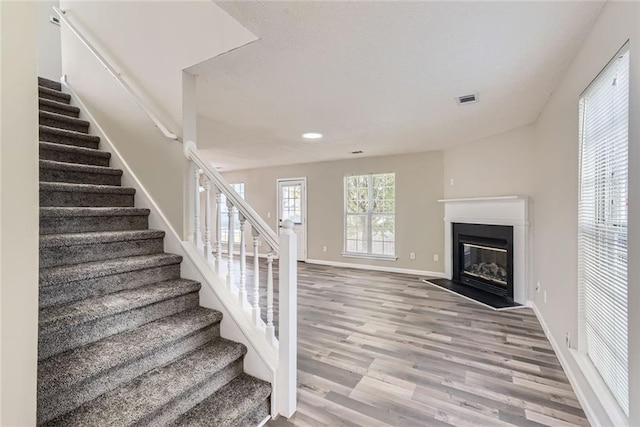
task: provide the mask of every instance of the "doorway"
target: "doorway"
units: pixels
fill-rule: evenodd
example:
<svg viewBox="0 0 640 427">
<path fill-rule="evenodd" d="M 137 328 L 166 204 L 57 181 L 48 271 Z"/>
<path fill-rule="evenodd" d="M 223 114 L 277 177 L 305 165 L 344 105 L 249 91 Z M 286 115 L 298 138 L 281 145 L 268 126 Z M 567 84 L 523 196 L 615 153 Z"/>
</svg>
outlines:
<svg viewBox="0 0 640 427">
<path fill-rule="evenodd" d="M 280 232 L 284 220 L 289 219 L 293 221 L 294 225 L 293 230 L 297 237 L 297 260 L 302 261 L 306 261 L 307 241 L 306 237 L 307 233 L 306 216 L 307 203 L 306 198 L 306 177 L 302 178 L 277 179 L 278 195 L 278 232 Z"/>
</svg>

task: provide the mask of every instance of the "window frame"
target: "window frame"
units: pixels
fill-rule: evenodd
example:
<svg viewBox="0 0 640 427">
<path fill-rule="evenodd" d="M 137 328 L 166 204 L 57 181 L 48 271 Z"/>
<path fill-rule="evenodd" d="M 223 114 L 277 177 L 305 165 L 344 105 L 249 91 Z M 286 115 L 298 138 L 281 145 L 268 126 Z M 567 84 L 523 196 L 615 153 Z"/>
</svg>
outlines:
<svg viewBox="0 0 640 427">
<path fill-rule="evenodd" d="M 220 204 L 221 202 L 220 211 L 220 242 L 228 245 L 228 215 L 227 200 L 225 195 L 221 192 Z M 239 246 L 241 237 L 239 215 L 238 209 L 234 206 L 233 211 L 234 237 L 234 246 Z M 244 201 L 245 197 L 245 182 L 238 182 L 236 183 L 230 183 L 229 186 L 239 194 Z"/>
<path fill-rule="evenodd" d="M 381 173 L 374 173 L 345 175 L 343 179 L 343 257 L 389 260 L 393 262 L 397 260 L 396 216 L 397 212 L 396 205 L 396 172 L 383 172 Z M 387 215 L 392 217 L 394 223 L 393 228 L 394 232 L 393 245 L 393 254 L 373 253 L 373 235 L 372 218 L 377 215 L 382 216 Z M 392 213 L 386 212 L 373 212 L 373 180 L 375 176 L 385 176 L 388 175 L 393 175 L 393 198 L 394 208 Z M 361 216 L 366 214 L 367 222 L 367 252 L 356 252 L 348 250 L 348 222 L 349 216 Z M 368 207 L 366 213 L 348 213 L 348 185 L 349 179 L 366 177 L 368 181 L 367 196 L 367 201 Z"/>
</svg>

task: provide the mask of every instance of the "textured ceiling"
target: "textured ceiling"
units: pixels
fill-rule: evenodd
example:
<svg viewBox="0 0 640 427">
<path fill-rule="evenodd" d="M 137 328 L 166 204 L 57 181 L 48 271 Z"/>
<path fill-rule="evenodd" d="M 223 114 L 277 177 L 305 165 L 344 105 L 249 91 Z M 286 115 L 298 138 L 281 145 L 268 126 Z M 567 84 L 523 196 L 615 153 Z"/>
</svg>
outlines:
<svg viewBox="0 0 640 427">
<path fill-rule="evenodd" d="M 199 146 L 207 150 L 211 162 L 225 170 L 353 157 L 351 151 L 362 150 L 366 156 L 433 150 L 468 142 L 533 122 L 545 104 L 555 84 L 568 65 L 602 6 L 602 2 L 308 2 L 216 2 L 226 11 L 261 39 L 192 68 L 198 76 Z M 454 97 L 477 92 L 480 103 L 458 106 Z M 322 132 L 325 136 L 320 142 L 305 142 L 300 135 L 310 131 Z"/>
</svg>

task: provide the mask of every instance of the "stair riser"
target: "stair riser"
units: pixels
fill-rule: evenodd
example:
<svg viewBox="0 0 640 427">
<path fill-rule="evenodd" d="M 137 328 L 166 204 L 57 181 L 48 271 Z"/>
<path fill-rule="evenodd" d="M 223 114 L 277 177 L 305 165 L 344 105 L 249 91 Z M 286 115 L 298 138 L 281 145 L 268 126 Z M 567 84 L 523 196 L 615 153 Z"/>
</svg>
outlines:
<svg viewBox="0 0 640 427">
<path fill-rule="evenodd" d="M 163 242 L 163 238 L 97 243 L 83 245 L 61 246 L 46 247 L 40 249 L 40 268 L 75 264 L 141 255 L 149 255 L 163 252 L 164 248 Z"/>
<path fill-rule="evenodd" d="M 40 168 L 40 182 L 61 182 L 83 184 L 93 184 L 104 185 L 121 186 L 121 175 L 103 174 L 92 172 L 86 172 L 54 169 L 44 168 Z"/>
<path fill-rule="evenodd" d="M 54 93 L 45 92 L 43 91 L 39 91 L 39 97 L 45 99 L 47 99 L 66 104 L 70 104 L 70 99 L 66 98 L 63 94 L 62 96 Z"/>
<path fill-rule="evenodd" d="M 63 389 L 56 388 L 51 390 L 46 394 L 38 393 L 38 424 L 46 422 L 67 412 L 74 409 L 82 404 L 116 388 L 120 385 L 137 377 L 142 374 L 172 361 L 203 345 L 207 344 L 219 336 L 220 325 L 217 323 L 171 343 L 154 351 L 131 363 L 112 368 L 85 381 Z"/>
<path fill-rule="evenodd" d="M 91 343 L 111 335 L 125 331 L 139 326 L 198 306 L 199 302 L 199 296 L 198 291 L 178 297 L 163 301 L 143 307 L 90 322 L 63 329 L 50 330 L 45 326 L 40 326 L 38 351 L 40 360 L 73 348 Z"/>
<path fill-rule="evenodd" d="M 42 141 L 57 143 L 61 144 L 88 148 L 97 149 L 99 145 L 99 142 L 86 140 L 72 137 L 71 136 L 54 134 L 49 132 L 45 130 L 40 130 L 39 135 L 39 140 Z"/>
<path fill-rule="evenodd" d="M 62 218 L 56 217 L 40 217 L 40 235 L 54 234 L 111 231 L 139 230 L 148 229 L 148 215 L 129 215 L 127 216 L 90 216 L 66 217 Z"/>
<path fill-rule="evenodd" d="M 84 133 L 88 133 L 89 123 L 79 123 L 69 122 L 62 120 L 58 120 L 47 117 L 39 117 L 39 124 L 41 125 L 68 130 L 80 132 Z"/>
<path fill-rule="evenodd" d="M 215 373 L 208 379 L 196 385 L 190 390 L 167 404 L 158 411 L 136 422 L 135 426 L 153 426 L 168 425 L 177 419 L 183 414 L 213 394 L 231 381 L 243 372 L 243 366 L 242 357 Z"/>
<path fill-rule="evenodd" d="M 63 115 L 74 118 L 79 118 L 79 112 L 69 110 L 52 105 L 40 103 L 39 106 L 39 110 Z"/>
<path fill-rule="evenodd" d="M 49 79 L 38 77 L 38 84 L 39 86 L 43 86 L 54 90 L 61 91 L 62 89 L 61 83 L 57 81 L 54 81 Z"/>
<path fill-rule="evenodd" d="M 43 207 L 134 207 L 134 195 L 128 194 L 97 193 L 79 192 L 54 191 L 45 190 L 40 192 L 40 206 Z"/>
<path fill-rule="evenodd" d="M 253 427 L 258 425 L 264 420 L 271 414 L 271 410 L 270 399 L 267 399 L 264 401 L 250 413 L 241 420 L 237 421 L 232 424 L 237 427 Z"/>
<path fill-rule="evenodd" d="M 52 285 L 44 287 L 40 287 L 39 300 L 40 308 L 66 303 L 117 292 L 122 290 L 131 289 L 150 284 L 178 278 L 180 275 L 180 263 L 162 266 L 149 268 L 106 276 Z"/>
<path fill-rule="evenodd" d="M 50 160 L 69 163 L 102 166 L 109 166 L 110 159 L 107 157 L 100 157 L 82 153 L 72 153 L 61 151 L 52 150 L 50 149 L 41 147 L 39 151 L 39 158 L 42 160 Z"/>
</svg>

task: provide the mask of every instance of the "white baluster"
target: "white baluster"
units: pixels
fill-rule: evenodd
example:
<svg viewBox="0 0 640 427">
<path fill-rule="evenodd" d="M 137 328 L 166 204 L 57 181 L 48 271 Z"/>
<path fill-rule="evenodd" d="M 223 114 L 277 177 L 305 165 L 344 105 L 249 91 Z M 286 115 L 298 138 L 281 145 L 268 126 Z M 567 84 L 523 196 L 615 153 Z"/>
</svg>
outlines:
<svg viewBox="0 0 640 427">
<path fill-rule="evenodd" d="M 233 289 L 234 284 L 233 263 L 234 241 L 234 207 L 229 199 L 227 197 L 228 223 L 228 250 L 227 273 L 227 284 L 229 289 Z"/>
<path fill-rule="evenodd" d="M 216 231 L 215 229 L 216 237 L 216 251 L 215 264 L 216 272 L 220 273 L 220 267 L 222 263 L 222 252 L 221 231 L 222 227 L 221 220 L 222 212 L 221 199 L 222 195 L 221 191 L 217 188 L 216 197 Z"/>
<path fill-rule="evenodd" d="M 200 170 L 195 166 L 193 171 L 194 187 L 194 231 L 193 240 L 196 247 L 201 248 L 200 218 Z"/>
<path fill-rule="evenodd" d="M 211 240 L 211 196 L 210 192 L 211 188 L 211 180 L 206 176 L 204 177 L 205 201 L 205 234 L 204 251 L 204 255 L 207 261 L 212 261 L 213 258 Z"/>
<path fill-rule="evenodd" d="M 260 313 L 259 288 L 259 237 L 258 231 L 254 228 L 252 228 L 253 242 L 254 270 L 254 280 L 252 314 L 252 320 L 255 326 L 259 326 L 261 322 Z"/>
<path fill-rule="evenodd" d="M 266 330 L 267 338 L 271 344 L 275 346 L 277 345 L 277 341 L 275 337 L 275 330 L 273 322 L 273 254 L 273 249 L 269 247 L 269 251 L 267 255 L 267 323 Z"/>
<path fill-rule="evenodd" d="M 240 244 L 240 268 L 239 291 L 239 297 L 240 303 L 242 307 L 246 307 L 248 304 L 247 298 L 246 283 L 246 259 L 245 236 L 245 228 L 246 218 L 241 214 L 239 214 Z"/>
</svg>

